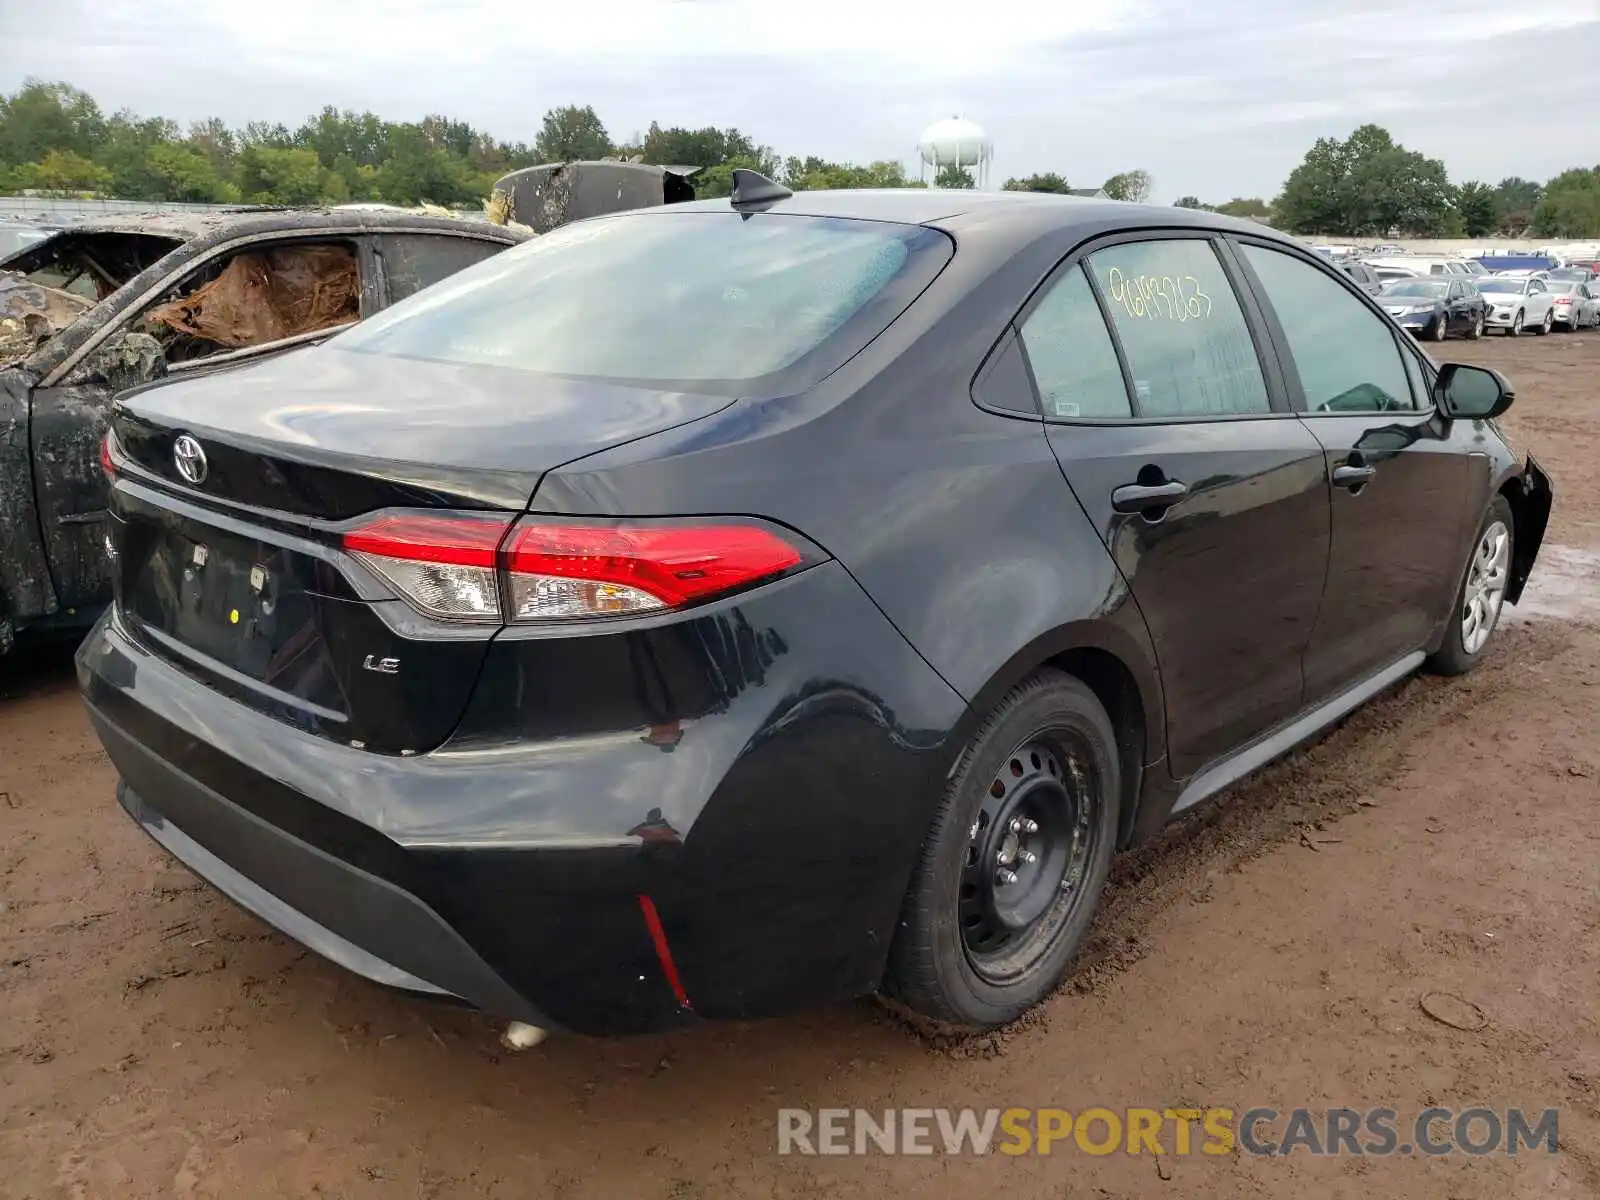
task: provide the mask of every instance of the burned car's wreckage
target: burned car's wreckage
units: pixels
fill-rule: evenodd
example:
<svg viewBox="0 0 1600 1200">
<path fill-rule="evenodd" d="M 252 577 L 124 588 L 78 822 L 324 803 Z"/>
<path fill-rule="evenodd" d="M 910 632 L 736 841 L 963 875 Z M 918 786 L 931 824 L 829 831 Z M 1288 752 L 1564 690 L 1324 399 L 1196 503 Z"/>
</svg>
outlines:
<svg viewBox="0 0 1600 1200">
<path fill-rule="evenodd" d="M 573 220 L 622 211 L 695 200 L 697 194 L 689 178 L 700 169 L 694 166 L 660 166 L 632 161 L 600 160 L 538 165 L 511 172 L 497 181 L 486 207 L 489 220 L 541 234 Z"/>
<path fill-rule="evenodd" d="M 527 232 L 495 223 L 434 216 L 407 209 L 366 206 L 341 210 L 244 209 L 125 218 L 76 224 L 0 259 L 0 655 L 10 648 L 17 632 L 84 625 L 110 597 L 110 570 L 103 532 L 107 491 L 98 456 L 113 395 L 169 375 L 215 370 L 318 340 L 523 239 Z"/>
</svg>

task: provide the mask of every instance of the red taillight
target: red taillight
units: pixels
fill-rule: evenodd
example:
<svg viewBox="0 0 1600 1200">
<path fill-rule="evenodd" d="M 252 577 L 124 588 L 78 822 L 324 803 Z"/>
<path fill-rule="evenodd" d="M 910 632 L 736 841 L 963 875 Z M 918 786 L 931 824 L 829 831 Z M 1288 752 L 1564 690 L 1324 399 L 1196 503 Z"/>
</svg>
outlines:
<svg viewBox="0 0 1600 1200">
<path fill-rule="evenodd" d="M 426 615 L 441 620 L 485 623 L 501 621 L 500 591 L 496 568 L 496 550 L 511 524 L 508 517 L 482 517 L 465 514 L 432 515 L 395 514 L 383 516 L 343 535 L 343 545 L 376 574 L 393 586 L 410 604 Z"/>
<path fill-rule="evenodd" d="M 343 545 L 424 614 L 443 620 L 489 622 L 503 619 L 522 623 L 622 615 L 674 609 L 775 577 L 803 563 L 801 552 L 773 531 L 748 523 L 576 524 L 551 518 L 525 518 L 512 530 L 508 518 L 455 513 L 441 514 L 387 514 L 343 535 Z"/>
<path fill-rule="evenodd" d="M 114 479 L 116 472 L 112 449 L 114 435 L 112 431 L 108 429 L 100 445 L 99 458 L 101 468 L 108 480 Z"/>
<path fill-rule="evenodd" d="M 434 516 L 405 514 L 382 517 L 344 535 L 344 547 L 352 551 L 391 558 L 463 566 L 493 568 L 496 564 L 496 551 L 510 523 L 506 518 L 481 518 L 463 515 Z"/>
<path fill-rule="evenodd" d="M 614 526 L 554 524 L 535 519 L 520 523 L 506 547 L 512 621 L 531 621 L 632 613 L 679 607 L 773 577 L 802 563 L 801 553 L 775 534 L 757 526 L 737 524 L 625 525 Z"/>
</svg>

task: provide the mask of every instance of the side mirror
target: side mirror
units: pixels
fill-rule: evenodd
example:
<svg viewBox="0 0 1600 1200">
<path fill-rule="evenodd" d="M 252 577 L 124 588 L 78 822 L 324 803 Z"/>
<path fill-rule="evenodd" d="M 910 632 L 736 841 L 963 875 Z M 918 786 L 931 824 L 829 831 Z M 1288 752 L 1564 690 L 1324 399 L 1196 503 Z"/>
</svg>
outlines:
<svg viewBox="0 0 1600 1200">
<path fill-rule="evenodd" d="M 1441 410 L 1446 416 L 1457 419 L 1486 419 L 1498 416 L 1511 407 L 1515 394 L 1508 381 L 1497 371 L 1472 365 L 1449 363 L 1442 366 L 1435 384 L 1435 396 Z"/>
</svg>

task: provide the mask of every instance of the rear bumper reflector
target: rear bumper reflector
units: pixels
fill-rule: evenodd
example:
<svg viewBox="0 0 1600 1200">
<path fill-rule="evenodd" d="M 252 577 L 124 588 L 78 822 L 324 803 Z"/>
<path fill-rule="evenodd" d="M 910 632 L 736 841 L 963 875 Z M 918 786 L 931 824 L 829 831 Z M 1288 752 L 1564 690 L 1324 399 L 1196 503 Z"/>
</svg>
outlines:
<svg viewBox="0 0 1600 1200">
<path fill-rule="evenodd" d="M 637 898 L 645 923 L 650 935 L 664 975 L 680 1006 L 685 1010 L 692 1011 L 692 1006 L 684 988 L 672 955 L 666 933 L 653 900 L 649 895 L 640 893 Z"/>
</svg>

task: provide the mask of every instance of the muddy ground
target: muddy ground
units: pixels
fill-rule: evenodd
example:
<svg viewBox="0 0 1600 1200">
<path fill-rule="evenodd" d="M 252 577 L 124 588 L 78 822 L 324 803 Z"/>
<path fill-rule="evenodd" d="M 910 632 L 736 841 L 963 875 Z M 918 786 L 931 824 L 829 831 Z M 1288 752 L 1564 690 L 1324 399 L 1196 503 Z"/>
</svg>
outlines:
<svg viewBox="0 0 1600 1200">
<path fill-rule="evenodd" d="M 562 1037 L 520 1057 L 503 1052 L 485 1018 L 387 994 L 298 949 L 173 866 L 114 808 L 111 773 L 79 710 L 65 654 L 32 655 L 0 668 L 0 1189 L 4 1197 L 884 1197 L 1446 1197 L 1600 1197 L 1600 409 L 1600 333 L 1449 344 L 1447 355 L 1502 367 L 1521 390 L 1508 427 L 1557 477 L 1558 503 L 1534 586 L 1482 669 L 1465 681 L 1414 678 L 1365 709 L 1323 742 L 1266 772 L 1122 862 L 1081 972 L 1033 1020 L 992 1040 L 929 1045 L 867 1001 L 798 1017 L 609 1043 Z M 779 1158 L 774 1150 L 780 1107 L 1256 1106 L 1390 1106 L 1409 1116 L 1428 1106 L 1560 1109 L 1558 1155 L 1377 1159 L 1092 1157 L 1068 1148 L 1045 1158 Z M 1432 1020 L 1418 1005 L 1430 992 L 1478 1005 L 1487 1023 L 1471 1033 Z"/>
</svg>

